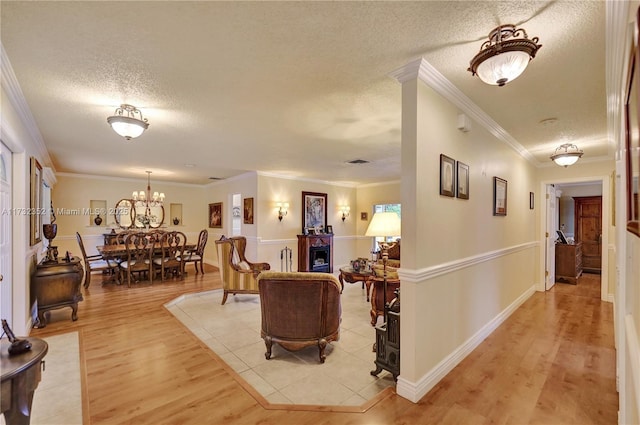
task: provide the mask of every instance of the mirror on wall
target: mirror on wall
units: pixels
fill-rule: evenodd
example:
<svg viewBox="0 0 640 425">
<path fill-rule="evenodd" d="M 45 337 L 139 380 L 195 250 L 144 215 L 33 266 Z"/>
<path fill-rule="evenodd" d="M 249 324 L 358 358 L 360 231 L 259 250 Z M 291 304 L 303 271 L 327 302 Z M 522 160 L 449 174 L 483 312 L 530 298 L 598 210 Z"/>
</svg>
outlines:
<svg viewBox="0 0 640 425">
<path fill-rule="evenodd" d="M 116 203 L 114 217 L 117 224 L 122 228 L 128 229 L 128 228 L 132 227 L 135 214 L 132 205 L 131 201 L 128 199 L 122 199 Z"/>
</svg>

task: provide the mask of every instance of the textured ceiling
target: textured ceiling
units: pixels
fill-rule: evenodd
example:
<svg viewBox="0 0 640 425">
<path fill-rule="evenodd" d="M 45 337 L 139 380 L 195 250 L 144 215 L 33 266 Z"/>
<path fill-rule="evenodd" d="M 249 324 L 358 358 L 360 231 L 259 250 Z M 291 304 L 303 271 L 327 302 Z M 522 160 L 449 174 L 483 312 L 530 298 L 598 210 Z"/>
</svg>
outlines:
<svg viewBox="0 0 640 425">
<path fill-rule="evenodd" d="M 250 170 L 349 184 L 359 184 L 400 179 L 401 86 L 388 74 L 422 56 L 532 154 L 536 165 L 549 163 L 548 157 L 559 144 L 570 141 L 586 151 L 583 160 L 611 156 L 606 131 L 605 52 L 605 3 L 600 1 L 552 2 L 432 2 L 72 2 L 2 1 L 0 38 L 52 160 L 55 171 L 123 177 L 144 177 L 144 170 L 154 170 L 153 179 L 207 184 L 209 176 L 227 178 Z M 538 36 L 543 46 L 522 77 L 503 87 L 487 86 L 466 69 L 491 29 L 507 22 L 524 27 L 530 37 Z M 105 119 L 123 102 L 139 107 L 151 125 L 141 137 L 127 143 L 110 129 Z M 355 166 L 345 162 L 359 157 L 371 163 Z M 540 120 L 557 117 L 555 125 L 541 125 Z"/>
</svg>

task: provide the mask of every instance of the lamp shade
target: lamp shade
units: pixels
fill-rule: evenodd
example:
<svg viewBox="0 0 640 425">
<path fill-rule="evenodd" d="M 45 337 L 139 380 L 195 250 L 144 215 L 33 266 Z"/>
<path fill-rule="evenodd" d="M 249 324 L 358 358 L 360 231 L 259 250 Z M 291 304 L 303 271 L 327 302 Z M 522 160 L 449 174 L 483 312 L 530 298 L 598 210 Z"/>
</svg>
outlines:
<svg viewBox="0 0 640 425">
<path fill-rule="evenodd" d="M 116 133 L 128 140 L 138 137 L 147 129 L 149 125 L 146 119 L 142 117 L 142 113 L 134 106 L 126 104 L 122 104 L 119 108 L 117 108 L 114 115 L 107 118 L 107 121 Z"/>
<path fill-rule="evenodd" d="M 550 157 L 557 165 L 567 167 L 576 163 L 583 155 L 583 151 L 579 149 L 575 144 L 565 143 L 557 148 L 554 154 Z"/>
<path fill-rule="evenodd" d="M 145 131 L 149 124 L 134 118 L 125 117 L 121 116 L 112 116 L 107 119 L 108 122 L 116 133 L 128 140 L 138 137 Z"/>
<path fill-rule="evenodd" d="M 515 25 L 508 24 L 499 26 L 490 32 L 488 40 L 483 43 L 480 50 L 471 61 L 468 69 L 473 75 L 477 75 L 484 82 L 491 85 L 503 86 L 523 73 L 531 59 L 535 58 L 536 52 L 543 46 L 538 43 L 539 39 L 536 37 L 529 39 L 524 29 L 515 27 Z"/>
<path fill-rule="evenodd" d="M 383 237 L 399 235 L 401 234 L 401 219 L 397 213 L 393 212 L 378 212 L 374 214 L 365 234 L 365 236 L 379 237 Z"/>
<path fill-rule="evenodd" d="M 528 53 L 520 51 L 513 51 L 490 57 L 478 65 L 477 70 L 478 77 L 484 82 L 491 85 L 497 85 L 501 86 L 515 79 L 523 73 L 530 61 L 530 57 Z"/>
</svg>

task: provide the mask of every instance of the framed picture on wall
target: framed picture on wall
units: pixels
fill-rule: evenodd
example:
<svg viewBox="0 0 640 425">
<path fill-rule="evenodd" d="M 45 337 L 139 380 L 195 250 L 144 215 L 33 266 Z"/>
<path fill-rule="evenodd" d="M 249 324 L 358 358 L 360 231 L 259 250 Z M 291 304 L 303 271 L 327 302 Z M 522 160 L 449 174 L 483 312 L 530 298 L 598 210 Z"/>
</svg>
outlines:
<svg viewBox="0 0 640 425">
<path fill-rule="evenodd" d="M 311 227 L 316 228 L 320 228 L 323 232 L 326 228 L 327 222 L 327 193 L 306 192 L 302 191 L 302 227 L 307 228 Z"/>
<path fill-rule="evenodd" d="M 440 195 L 444 196 L 453 197 L 455 196 L 455 160 L 441 153 L 440 158 Z"/>
<path fill-rule="evenodd" d="M 530 192 L 529 203 L 529 207 L 532 211 L 534 209 L 535 203 L 535 199 L 534 192 Z"/>
<path fill-rule="evenodd" d="M 42 196 L 41 192 L 42 186 L 42 167 L 35 157 L 31 157 L 30 162 L 30 245 L 35 245 L 41 241 L 41 235 L 42 221 L 41 208 Z"/>
<path fill-rule="evenodd" d="M 493 180 L 494 185 L 493 190 L 494 197 L 493 214 L 495 216 L 507 216 L 507 181 L 498 177 L 494 177 Z"/>
<path fill-rule="evenodd" d="M 254 224 L 254 198 L 244 198 L 243 203 L 243 223 L 246 224 Z"/>
<path fill-rule="evenodd" d="M 632 52 L 629 61 L 629 67 L 627 84 L 625 96 L 625 133 L 626 155 L 626 184 L 627 206 L 627 230 L 636 235 L 640 236 L 640 205 L 639 196 L 640 162 L 640 139 L 638 135 L 640 131 L 640 91 L 638 87 L 640 75 L 640 71 L 638 63 L 640 60 L 640 49 L 639 40 L 634 36 L 634 43 Z M 635 25 L 640 26 L 640 18 Z"/>
<path fill-rule="evenodd" d="M 459 161 L 457 162 L 456 177 L 457 184 L 456 189 L 456 196 L 461 199 L 469 200 L 469 166 Z"/>
<path fill-rule="evenodd" d="M 218 202 L 220 203 L 215 203 L 209 204 L 209 228 L 222 228 L 223 218 L 222 202 Z"/>
</svg>

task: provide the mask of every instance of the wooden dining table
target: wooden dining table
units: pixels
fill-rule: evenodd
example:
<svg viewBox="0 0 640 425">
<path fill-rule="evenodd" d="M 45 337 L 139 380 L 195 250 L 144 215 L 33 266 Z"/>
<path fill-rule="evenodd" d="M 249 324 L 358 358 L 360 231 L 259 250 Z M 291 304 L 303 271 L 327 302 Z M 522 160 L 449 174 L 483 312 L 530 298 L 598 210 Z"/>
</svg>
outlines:
<svg viewBox="0 0 640 425">
<path fill-rule="evenodd" d="M 103 257 L 114 258 L 122 258 L 127 256 L 127 249 L 126 245 L 122 244 L 116 244 L 112 245 L 99 245 L 95 247 Z M 196 248 L 196 244 L 192 243 L 185 243 L 185 251 L 194 251 Z M 155 243 L 153 248 L 155 253 L 160 253 L 162 250 L 162 245 L 159 243 Z"/>
</svg>

